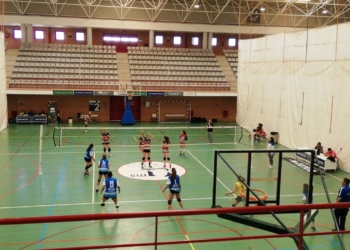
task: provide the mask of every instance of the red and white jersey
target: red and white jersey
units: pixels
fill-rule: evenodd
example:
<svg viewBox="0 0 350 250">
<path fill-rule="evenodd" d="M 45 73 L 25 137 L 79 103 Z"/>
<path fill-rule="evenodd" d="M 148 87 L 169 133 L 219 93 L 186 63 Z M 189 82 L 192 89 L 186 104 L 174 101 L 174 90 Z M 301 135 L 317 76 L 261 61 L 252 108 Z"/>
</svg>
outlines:
<svg viewBox="0 0 350 250">
<path fill-rule="evenodd" d="M 107 132 L 105 132 L 101 134 L 102 138 L 103 143 L 104 142 L 108 142 L 110 139 L 110 134 Z"/>
<path fill-rule="evenodd" d="M 180 144 L 185 144 L 187 139 L 187 135 L 186 135 L 182 133 L 180 135 Z"/>
<path fill-rule="evenodd" d="M 168 151 L 170 146 L 171 145 L 165 142 L 163 142 L 162 147 L 162 151 Z"/>
<path fill-rule="evenodd" d="M 142 148 L 145 149 L 150 149 L 151 141 L 151 139 L 144 139 L 142 142 Z"/>
</svg>

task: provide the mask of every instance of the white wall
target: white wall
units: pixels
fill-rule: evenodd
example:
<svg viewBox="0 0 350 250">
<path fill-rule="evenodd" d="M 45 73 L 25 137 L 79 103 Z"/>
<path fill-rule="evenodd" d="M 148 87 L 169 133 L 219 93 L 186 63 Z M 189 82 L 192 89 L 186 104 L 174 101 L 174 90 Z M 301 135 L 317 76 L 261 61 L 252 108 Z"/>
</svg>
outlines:
<svg viewBox="0 0 350 250">
<path fill-rule="evenodd" d="M 247 128 L 255 126 L 260 122 L 264 124 L 264 128 L 269 132 L 276 131 L 280 133 L 279 143 L 291 148 L 304 147 L 313 148 L 318 141 L 322 142 L 324 149 L 331 148 L 337 152 L 342 148 L 340 155 L 340 168 L 350 172 L 350 133 L 347 132 L 350 115 L 350 86 L 349 82 L 350 74 L 350 24 L 342 24 L 340 25 L 287 34 L 278 34 L 251 40 L 241 40 L 239 45 L 238 86 L 238 109 L 237 120 L 239 124 Z"/>
</svg>

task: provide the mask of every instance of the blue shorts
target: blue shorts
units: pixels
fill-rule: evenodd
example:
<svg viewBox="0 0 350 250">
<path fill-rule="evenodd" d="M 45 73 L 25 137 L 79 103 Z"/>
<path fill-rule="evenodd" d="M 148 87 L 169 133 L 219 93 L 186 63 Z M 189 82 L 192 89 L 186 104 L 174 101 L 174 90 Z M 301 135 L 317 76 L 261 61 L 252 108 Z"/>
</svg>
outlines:
<svg viewBox="0 0 350 250">
<path fill-rule="evenodd" d="M 100 175 L 106 175 L 108 173 L 108 169 L 107 171 L 101 171 L 100 169 L 99 174 Z"/>
<path fill-rule="evenodd" d="M 117 193 L 106 193 L 105 191 L 104 196 L 104 198 L 108 200 L 109 199 L 113 199 L 117 198 Z"/>
<path fill-rule="evenodd" d="M 178 194 L 182 191 L 180 189 L 176 190 L 171 190 L 170 188 L 170 192 L 173 194 Z"/>
<path fill-rule="evenodd" d="M 90 159 L 85 157 L 84 158 L 85 162 L 91 162 L 92 161 L 90 157 Z"/>
</svg>

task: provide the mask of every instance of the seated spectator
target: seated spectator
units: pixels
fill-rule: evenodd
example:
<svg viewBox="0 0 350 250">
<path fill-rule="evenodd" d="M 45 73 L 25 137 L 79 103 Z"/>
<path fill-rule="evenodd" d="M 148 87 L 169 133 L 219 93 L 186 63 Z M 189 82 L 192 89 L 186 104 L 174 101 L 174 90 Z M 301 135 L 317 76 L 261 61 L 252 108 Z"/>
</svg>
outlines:
<svg viewBox="0 0 350 250">
<path fill-rule="evenodd" d="M 28 113 L 29 116 L 34 116 L 35 115 L 34 111 L 30 110 Z"/>
<path fill-rule="evenodd" d="M 327 149 L 327 152 L 324 153 L 324 154 L 327 158 L 328 159 L 333 162 L 335 162 L 338 158 L 336 152 L 334 151 L 330 148 Z"/>
<path fill-rule="evenodd" d="M 38 114 L 41 116 L 46 116 L 46 112 L 45 114 L 44 110 L 40 110 L 42 111 Z"/>
<path fill-rule="evenodd" d="M 315 147 L 314 149 L 317 150 L 317 155 L 320 155 L 321 152 L 323 154 L 324 153 L 323 148 L 321 145 L 321 142 L 318 142 Z"/>
<path fill-rule="evenodd" d="M 253 130 L 254 132 L 254 139 L 255 141 L 259 141 L 260 137 L 266 137 L 266 133 L 263 129 L 263 124 L 259 123 L 257 128 Z"/>
</svg>

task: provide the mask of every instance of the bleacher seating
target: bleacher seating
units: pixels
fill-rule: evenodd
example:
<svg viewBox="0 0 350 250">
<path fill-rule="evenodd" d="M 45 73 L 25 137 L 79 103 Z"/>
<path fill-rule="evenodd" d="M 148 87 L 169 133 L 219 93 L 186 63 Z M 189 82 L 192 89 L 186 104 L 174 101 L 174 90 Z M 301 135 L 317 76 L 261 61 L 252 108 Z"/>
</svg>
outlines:
<svg viewBox="0 0 350 250">
<path fill-rule="evenodd" d="M 107 86 L 112 86 L 118 84 L 118 73 L 115 46 L 92 45 L 94 46 L 65 44 L 40 44 L 31 45 L 25 44 L 20 48 L 13 71 L 10 83 L 10 87 L 25 87 L 34 85 L 42 87 L 46 86 L 51 87 L 54 85 L 61 86 L 84 86 L 88 85 L 92 87 Z"/>
<path fill-rule="evenodd" d="M 175 89 L 187 90 L 194 89 L 203 89 L 229 90 L 229 86 L 215 56 L 211 50 L 206 49 L 170 48 L 156 47 L 152 49 L 145 47 L 128 47 L 128 56 L 130 68 L 130 73 L 132 82 L 142 82 L 143 88 L 150 89 L 156 89 L 160 90 Z"/>
<path fill-rule="evenodd" d="M 224 53 L 231 67 L 233 72 L 235 73 L 235 74 L 237 78 L 238 62 L 238 50 L 235 50 L 231 49 L 229 50 L 224 50 Z"/>
</svg>

